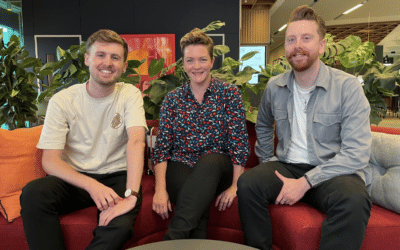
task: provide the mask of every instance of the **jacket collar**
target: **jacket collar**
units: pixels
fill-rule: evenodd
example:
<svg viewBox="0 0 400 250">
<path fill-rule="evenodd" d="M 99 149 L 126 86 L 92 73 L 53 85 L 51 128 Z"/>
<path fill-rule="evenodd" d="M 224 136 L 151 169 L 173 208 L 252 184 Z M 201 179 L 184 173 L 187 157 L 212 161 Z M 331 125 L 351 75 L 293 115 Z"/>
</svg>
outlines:
<svg viewBox="0 0 400 250">
<path fill-rule="evenodd" d="M 328 66 L 326 66 L 322 61 L 318 61 L 320 62 L 320 66 L 317 78 L 316 79 L 316 87 L 320 87 L 326 90 L 327 90 L 329 83 L 330 85 L 329 77 L 329 73 Z M 282 87 L 286 86 L 292 91 L 293 91 L 293 87 L 294 77 L 295 77 L 293 69 L 291 71 L 284 75 L 282 81 L 277 82 L 277 85 Z"/>
</svg>

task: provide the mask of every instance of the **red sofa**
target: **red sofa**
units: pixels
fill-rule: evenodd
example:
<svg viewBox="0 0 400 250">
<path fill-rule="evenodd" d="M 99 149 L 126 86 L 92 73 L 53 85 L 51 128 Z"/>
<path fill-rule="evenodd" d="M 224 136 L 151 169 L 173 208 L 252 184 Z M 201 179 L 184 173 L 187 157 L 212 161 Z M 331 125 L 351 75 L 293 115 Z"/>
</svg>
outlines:
<svg viewBox="0 0 400 250">
<path fill-rule="evenodd" d="M 321 224 L 326 215 L 305 204 L 299 203 L 292 206 L 280 206 L 270 205 L 270 211 L 272 220 L 274 249 L 289 249 L 303 250 L 318 249 L 321 229 Z M 134 237 L 124 246 L 128 248 L 157 241 L 161 241 L 166 231 L 169 220 L 163 221 L 151 208 L 154 191 L 154 175 L 144 175 L 142 180 L 143 194 L 143 202 L 141 210 L 134 226 Z M 400 215 L 373 204 L 370 220 L 362 249 L 381 249 L 390 250 L 399 249 L 400 243 Z M 92 239 L 92 232 L 97 224 L 97 214 L 95 206 L 59 217 L 63 228 L 65 242 L 67 249 L 84 249 Z M 210 217 L 208 229 L 208 238 L 218 240 L 243 243 L 243 237 L 238 212 L 236 198 L 231 208 L 221 213 L 211 203 L 210 210 Z M 28 249 L 23 229 L 21 216 L 12 222 L 8 223 L 4 217 L 0 215 L 0 250 L 19 249 Z M 250 168 L 259 164 L 253 149 L 256 138 L 254 128 L 254 124 L 248 123 L 248 130 L 252 148 L 252 153 L 246 167 Z M 372 127 L 372 130 L 400 135 L 400 129 Z"/>
</svg>

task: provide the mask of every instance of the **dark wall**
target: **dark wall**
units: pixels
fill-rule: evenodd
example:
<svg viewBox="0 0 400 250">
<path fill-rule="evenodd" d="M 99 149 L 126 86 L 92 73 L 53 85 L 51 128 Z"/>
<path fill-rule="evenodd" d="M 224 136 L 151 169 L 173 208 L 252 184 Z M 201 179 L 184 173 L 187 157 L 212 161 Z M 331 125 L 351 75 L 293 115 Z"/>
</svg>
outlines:
<svg viewBox="0 0 400 250">
<path fill-rule="evenodd" d="M 2 8 L 0 8 L 0 12 L 1 20 L 0 24 L 2 24 L 14 29 L 18 31 L 19 29 L 19 21 L 18 14 L 14 13 L 15 12 L 8 11 Z"/>
<path fill-rule="evenodd" d="M 239 54 L 239 0 L 204 0 L 200 1 L 182 0 L 171 0 L 167 1 L 153 0 L 71 0 L 65 1 L 43 0 L 22 0 L 23 14 L 23 24 L 25 40 L 25 44 L 31 56 L 34 56 L 34 35 L 82 35 L 82 39 L 86 40 L 91 33 L 103 28 L 111 29 L 121 34 L 175 34 L 176 46 L 176 57 L 181 58 L 179 43 L 180 38 L 195 27 L 203 28 L 211 22 L 219 20 L 225 22 L 226 26 L 212 33 L 224 33 L 226 45 L 230 47 L 231 52 L 226 55 L 238 60 Z M 58 46 L 49 43 L 49 47 Z M 55 39 L 48 39 L 50 43 Z"/>
<path fill-rule="evenodd" d="M 379 62 L 383 63 L 383 45 L 379 45 L 375 46 L 375 60 Z"/>
</svg>

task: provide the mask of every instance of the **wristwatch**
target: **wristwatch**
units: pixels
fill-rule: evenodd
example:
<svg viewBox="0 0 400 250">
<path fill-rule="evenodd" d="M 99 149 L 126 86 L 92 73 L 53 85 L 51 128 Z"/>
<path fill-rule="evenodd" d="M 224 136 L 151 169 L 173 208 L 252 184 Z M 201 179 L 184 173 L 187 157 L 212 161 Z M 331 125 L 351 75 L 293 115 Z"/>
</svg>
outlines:
<svg viewBox="0 0 400 250">
<path fill-rule="evenodd" d="M 124 196 L 126 197 L 124 198 L 127 198 L 132 195 L 138 197 L 139 197 L 139 193 L 130 189 L 127 189 L 125 192 Z"/>
</svg>

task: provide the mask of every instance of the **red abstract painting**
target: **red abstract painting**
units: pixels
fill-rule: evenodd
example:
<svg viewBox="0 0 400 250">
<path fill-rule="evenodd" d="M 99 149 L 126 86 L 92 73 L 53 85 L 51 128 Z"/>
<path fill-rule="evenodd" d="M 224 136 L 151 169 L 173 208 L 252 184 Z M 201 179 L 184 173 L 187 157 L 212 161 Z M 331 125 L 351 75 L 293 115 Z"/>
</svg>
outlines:
<svg viewBox="0 0 400 250">
<path fill-rule="evenodd" d="M 148 68 L 152 60 L 155 59 L 160 60 L 158 59 L 165 58 L 164 68 L 165 67 L 175 62 L 175 34 L 122 34 L 121 37 L 125 39 L 128 45 L 128 60 L 133 59 L 139 60 L 146 59 L 146 62 L 139 67 L 140 74 L 142 78 L 142 80 L 140 88 L 142 91 L 147 88 L 146 83 L 151 80 L 148 72 Z"/>
</svg>

